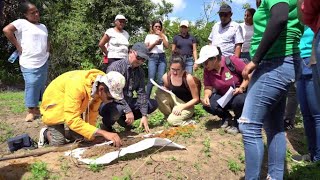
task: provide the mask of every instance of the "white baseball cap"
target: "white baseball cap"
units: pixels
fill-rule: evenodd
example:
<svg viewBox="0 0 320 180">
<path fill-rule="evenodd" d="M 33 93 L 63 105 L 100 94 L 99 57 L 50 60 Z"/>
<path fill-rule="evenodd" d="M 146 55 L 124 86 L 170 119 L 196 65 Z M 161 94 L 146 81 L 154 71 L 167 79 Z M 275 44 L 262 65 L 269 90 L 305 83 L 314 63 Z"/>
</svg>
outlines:
<svg viewBox="0 0 320 180">
<path fill-rule="evenodd" d="M 200 51 L 199 57 L 195 63 L 197 64 L 201 64 L 208 60 L 209 58 L 216 57 L 218 54 L 219 56 L 219 51 L 217 47 L 212 45 L 205 45 L 207 46 L 203 46 Z"/>
<path fill-rule="evenodd" d="M 189 22 L 186 20 L 182 20 L 180 23 L 180 27 L 183 26 L 189 27 Z"/>
<path fill-rule="evenodd" d="M 117 100 L 120 100 L 124 98 L 123 91 L 123 89 L 125 85 L 125 77 L 120 73 L 116 71 L 110 71 L 105 75 L 101 76 L 99 82 L 103 82 L 109 89 L 109 91 L 113 98 Z"/>
<path fill-rule="evenodd" d="M 115 17 L 115 21 L 121 19 L 127 20 L 124 15 L 119 14 Z"/>
</svg>

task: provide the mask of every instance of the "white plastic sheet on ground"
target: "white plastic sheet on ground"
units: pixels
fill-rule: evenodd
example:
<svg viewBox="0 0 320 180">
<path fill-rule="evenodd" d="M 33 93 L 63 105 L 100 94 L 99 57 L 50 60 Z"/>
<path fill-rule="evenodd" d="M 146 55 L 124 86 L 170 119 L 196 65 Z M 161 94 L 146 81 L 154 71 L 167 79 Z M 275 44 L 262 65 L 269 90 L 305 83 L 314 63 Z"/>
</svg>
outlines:
<svg viewBox="0 0 320 180">
<path fill-rule="evenodd" d="M 65 156 L 71 156 L 86 164 L 108 164 L 119 157 L 121 157 L 127 154 L 139 152 L 150 148 L 155 146 L 159 146 L 174 147 L 180 149 L 187 149 L 183 146 L 175 143 L 168 139 L 164 138 L 147 138 L 129 146 L 121 149 L 122 150 L 107 153 L 104 155 L 98 158 L 94 159 L 83 158 L 82 159 L 81 154 L 89 147 L 73 149 L 75 150 L 65 152 Z M 111 144 L 110 140 L 109 142 L 107 142 L 95 145 L 96 146 Z"/>
</svg>

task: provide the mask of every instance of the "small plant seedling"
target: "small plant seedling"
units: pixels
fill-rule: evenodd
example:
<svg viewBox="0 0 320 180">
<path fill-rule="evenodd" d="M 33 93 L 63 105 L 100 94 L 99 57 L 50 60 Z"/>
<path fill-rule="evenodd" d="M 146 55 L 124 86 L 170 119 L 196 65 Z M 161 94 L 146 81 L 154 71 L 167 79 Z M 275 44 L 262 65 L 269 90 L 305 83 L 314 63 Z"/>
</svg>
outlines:
<svg viewBox="0 0 320 180">
<path fill-rule="evenodd" d="M 210 139 L 208 136 L 204 141 L 203 143 L 204 147 L 203 148 L 203 152 L 204 152 L 206 157 L 211 157 L 210 143 Z"/>
<path fill-rule="evenodd" d="M 201 169 L 201 165 L 199 163 L 195 163 L 194 165 L 193 163 L 193 167 L 198 171 L 202 170 Z"/>
<path fill-rule="evenodd" d="M 228 162 L 228 166 L 229 170 L 230 170 L 235 173 L 239 173 L 237 172 L 241 171 L 241 168 L 239 164 L 233 160 L 229 160 Z"/>
<path fill-rule="evenodd" d="M 177 161 L 177 159 L 173 156 L 168 159 L 171 161 Z"/>
<path fill-rule="evenodd" d="M 168 179 L 172 178 L 173 177 L 171 173 L 172 172 L 166 172 L 166 175 Z"/>
<path fill-rule="evenodd" d="M 39 161 L 40 162 L 36 162 L 30 165 L 30 168 L 29 166 L 32 175 L 30 179 L 40 180 L 47 179 L 49 176 L 49 172 L 47 168 L 47 164 L 45 162 Z"/>
<path fill-rule="evenodd" d="M 245 156 L 242 154 L 240 154 L 239 157 L 240 162 L 243 163 L 245 162 Z"/>
<path fill-rule="evenodd" d="M 94 172 L 97 173 L 95 172 L 99 172 L 105 167 L 103 165 L 99 165 L 94 163 L 93 164 L 89 164 L 89 170 Z"/>
<path fill-rule="evenodd" d="M 223 136 L 224 135 L 227 133 L 222 129 L 221 128 L 219 129 L 218 130 L 219 135 Z"/>
</svg>

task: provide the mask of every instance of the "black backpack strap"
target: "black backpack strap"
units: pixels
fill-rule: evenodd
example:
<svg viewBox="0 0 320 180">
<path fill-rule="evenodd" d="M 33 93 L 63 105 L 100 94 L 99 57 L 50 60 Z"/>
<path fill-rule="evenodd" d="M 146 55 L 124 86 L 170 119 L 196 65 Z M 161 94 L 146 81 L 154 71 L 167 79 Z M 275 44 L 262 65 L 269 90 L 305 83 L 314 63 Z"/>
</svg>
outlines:
<svg viewBox="0 0 320 180">
<path fill-rule="evenodd" d="M 231 59 L 230 60 L 230 56 L 226 56 L 225 59 L 225 63 L 229 70 L 234 73 L 236 72 L 235 66 Z"/>
</svg>

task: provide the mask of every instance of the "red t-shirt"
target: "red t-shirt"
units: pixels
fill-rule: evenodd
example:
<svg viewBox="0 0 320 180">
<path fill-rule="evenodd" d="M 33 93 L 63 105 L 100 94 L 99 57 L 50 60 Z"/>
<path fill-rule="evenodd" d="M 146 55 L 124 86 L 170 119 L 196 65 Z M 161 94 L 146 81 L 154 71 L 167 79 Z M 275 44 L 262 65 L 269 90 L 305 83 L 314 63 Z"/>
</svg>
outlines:
<svg viewBox="0 0 320 180">
<path fill-rule="evenodd" d="M 303 13 L 302 17 L 302 21 L 307 25 L 313 30 L 315 34 L 319 31 L 320 27 L 320 1 L 318 0 L 304 0 L 304 1 L 301 8 Z"/>
<path fill-rule="evenodd" d="M 223 95 L 227 92 L 231 85 L 232 86 L 239 87 L 241 84 L 243 79 L 242 78 L 242 72 L 246 64 L 240 59 L 235 56 L 230 56 L 230 60 L 232 61 L 235 66 L 235 72 L 230 71 L 225 62 L 225 57 L 221 57 L 221 70 L 219 74 L 216 70 L 213 70 L 209 71 L 205 69 L 204 72 L 204 86 L 210 86 L 217 90 L 218 95 Z"/>
</svg>

